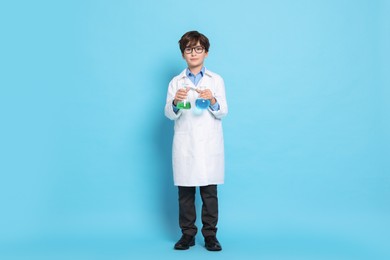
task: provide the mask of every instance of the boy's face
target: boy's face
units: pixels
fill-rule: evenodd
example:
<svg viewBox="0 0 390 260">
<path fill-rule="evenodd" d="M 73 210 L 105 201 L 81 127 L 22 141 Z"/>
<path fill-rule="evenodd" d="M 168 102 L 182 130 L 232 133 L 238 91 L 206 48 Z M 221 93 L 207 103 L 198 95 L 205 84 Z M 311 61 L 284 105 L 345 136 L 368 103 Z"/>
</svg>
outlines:
<svg viewBox="0 0 390 260">
<path fill-rule="evenodd" d="M 186 61 L 189 68 L 194 68 L 203 66 L 204 60 L 208 55 L 208 51 L 207 53 L 204 48 L 200 44 L 198 41 L 196 45 L 190 45 L 192 44 L 187 45 L 186 49 L 184 50 L 183 57 Z"/>
</svg>

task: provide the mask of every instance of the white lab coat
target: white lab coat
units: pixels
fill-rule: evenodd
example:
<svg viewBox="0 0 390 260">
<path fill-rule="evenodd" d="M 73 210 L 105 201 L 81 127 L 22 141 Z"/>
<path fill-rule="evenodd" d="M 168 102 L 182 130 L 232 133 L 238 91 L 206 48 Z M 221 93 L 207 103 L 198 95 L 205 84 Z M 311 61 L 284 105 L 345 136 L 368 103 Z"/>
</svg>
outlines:
<svg viewBox="0 0 390 260">
<path fill-rule="evenodd" d="M 225 95 L 224 81 L 219 75 L 206 69 L 204 75 L 196 87 L 204 87 L 210 89 L 219 104 L 220 108 L 218 111 L 213 111 L 209 108 L 203 111 L 196 108 L 195 104 L 198 94 L 195 90 L 195 86 L 187 77 L 185 71 L 173 78 L 169 84 L 165 108 L 165 116 L 174 121 L 174 133 L 172 153 L 172 159 L 174 182 L 175 186 L 204 186 L 214 184 L 224 184 L 224 147 L 222 123 L 221 118 L 225 116 L 228 112 L 228 108 Z M 173 109 L 173 100 L 178 89 L 182 87 L 184 82 L 193 89 L 188 91 L 187 102 L 191 102 L 191 109 L 187 110 L 182 109 L 175 113 Z"/>
</svg>

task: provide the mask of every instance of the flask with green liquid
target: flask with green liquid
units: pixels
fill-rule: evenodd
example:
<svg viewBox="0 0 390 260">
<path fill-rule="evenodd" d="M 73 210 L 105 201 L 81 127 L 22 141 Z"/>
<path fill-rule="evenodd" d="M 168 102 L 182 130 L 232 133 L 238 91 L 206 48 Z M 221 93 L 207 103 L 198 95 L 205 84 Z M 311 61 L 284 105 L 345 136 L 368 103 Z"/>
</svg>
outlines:
<svg viewBox="0 0 390 260">
<path fill-rule="evenodd" d="M 186 98 L 185 100 L 178 102 L 176 106 L 179 109 L 191 109 L 191 104 Z M 186 82 L 184 81 L 182 85 L 183 88 L 186 88 L 187 86 Z"/>
</svg>

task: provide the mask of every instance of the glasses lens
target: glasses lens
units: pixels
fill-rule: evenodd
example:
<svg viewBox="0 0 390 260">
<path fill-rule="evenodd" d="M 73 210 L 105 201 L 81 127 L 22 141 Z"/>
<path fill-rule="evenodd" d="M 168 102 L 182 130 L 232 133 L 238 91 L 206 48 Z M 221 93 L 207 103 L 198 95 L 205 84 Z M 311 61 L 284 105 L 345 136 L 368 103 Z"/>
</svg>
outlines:
<svg viewBox="0 0 390 260">
<path fill-rule="evenodd" d="M 203 51 L 203 47 L 196 47 L 195 50 L 196 53 L 202 53 Z"/>
<path fill-rule="evenodd" d="M 184 52 L 185 50 L 185 53 L 190 54 L 192 52 L 192 48 L 186 47 L 188 48 L 185 48 Z"/>
</svg>

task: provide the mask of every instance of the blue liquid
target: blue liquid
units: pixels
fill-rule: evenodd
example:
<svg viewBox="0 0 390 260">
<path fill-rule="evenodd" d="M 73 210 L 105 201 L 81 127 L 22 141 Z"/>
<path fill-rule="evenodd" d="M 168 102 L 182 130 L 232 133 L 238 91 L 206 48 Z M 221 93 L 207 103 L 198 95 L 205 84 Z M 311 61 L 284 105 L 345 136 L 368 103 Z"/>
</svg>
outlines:
<svg viewBox="0 0 390 260">
<path fill-rule="evenodd" d="M 195 102 L 196 107 L 200 109 L 207 109 L 209 107 L 210 103 L 210 101 L 206 99 L 197 99 Z"/>
</svg>

